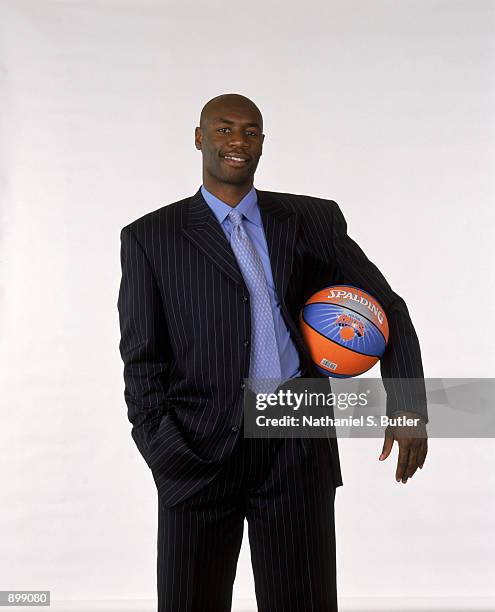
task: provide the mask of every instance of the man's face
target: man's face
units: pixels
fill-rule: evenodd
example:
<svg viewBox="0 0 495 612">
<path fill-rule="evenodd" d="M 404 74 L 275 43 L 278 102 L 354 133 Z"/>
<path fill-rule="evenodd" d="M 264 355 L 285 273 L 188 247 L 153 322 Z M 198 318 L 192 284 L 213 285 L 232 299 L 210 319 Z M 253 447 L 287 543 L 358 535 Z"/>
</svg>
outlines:
<svg viewBox="0 0 495 612">
<path fill-rule="evenodd" d="M 196 148 L 202 151 L 203 161 L 203 174 L 215 181 L 234 185 L 252 182 L 262 151 L 264 136 L 262 132 L 262 121 L 257 110 L 248 105 L 231 103 L 216 106 L 205 119 L 203 128 L 197 127 L 195 133 L 195 140 Z"/>
</svg>

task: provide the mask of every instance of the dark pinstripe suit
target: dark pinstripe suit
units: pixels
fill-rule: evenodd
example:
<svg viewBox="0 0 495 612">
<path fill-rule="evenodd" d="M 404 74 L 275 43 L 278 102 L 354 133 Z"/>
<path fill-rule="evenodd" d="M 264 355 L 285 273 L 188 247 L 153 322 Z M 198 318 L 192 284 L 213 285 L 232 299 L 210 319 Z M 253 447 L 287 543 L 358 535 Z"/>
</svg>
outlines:
<svg viewBox="0 0 495 612">
<path fill-rule="evenodd" d="M 242 437 L 242 415 L 243 379 L 248 377 L 251 336 L 249 294 L 225 234 L 199 191 L 193 196 L 153 211 L 123 228 L 121 235 L 122 280 L 118 300 L 121 330 L 120 352 L 124 363 L 125 395 L 133 438 L 152 472 L 160 498 L 160 536 L 171 542 L 170 525 L 191 538 L 191 526 L 183 511 L 205 503 L 205 516 L 212 517 L 212 501 L 235 493 L 241 482 L 268 487 L 275 462 L 287 476 L 305 467 L 294 463 L 298 459 L 314 462 L 315 469 L 327 461 L 331 489 L 342 484 L 336 439 L 325 441 L 306 440 L 266 441 L 244 441 Z M 345 221 L 336 202 L 305 196 L 256 190 L 267 241 L 274 278 L 283 315 L 298 350 L 305 376 L 317 377 L 297 325 L 299 312 L 308 296 L 325 286 L 341 283 L 355 284 L 376 297 L 385 309 L 390 327 L 390 342 L 380 364 L 386 388 L 388 377 L 423 378 L 423 372 L 418 341 L 404 301 L 394 293 L 379 271 L 347 235 Z M 185 595 L 187 588 L 172 593 L 171 559 L 166 560 L 159 546 L 159 593 L 163 610 L 205 610 L 214 593 L 205 594 L 200 607 Z M 389 387 L 387 413 L 408 409 L 426 415 L 426 402 L 411 404 L 407 395 Z M 283 610 L 334 610 L 332 589 L 312 608 L 285 600 Z M 278 610 L 262 586 L 257 586 L 258 604 L 262 610 Z M 333 514 L 333 504 L 314 489 L 315 503 Z M 224 603 L 209 604 L 215 612 L 228 609 L 228 594 Z M 297 507 L 296 485 L 286 501 Z M 236 559 L 238 527 L 230 555 Z M 301 524 L 301 516 L 293 518 L 290 530 Z M 229 525 L 228 516 L 214 506 L 226 522 L 219 526 Z M 225 569 L 227 581 L 233 580 L 232 569 Z M 184 545 L 175 541 L 174 555 Z M 330 558 L 322 566 L 332 572 Z M 260 464 L 248 468 L 257 456 Z M 287 572 L 289 582 L 295 579 L 294 573 Z M 189 577 L 195 572 L 188 566 Z"/>
</svg>

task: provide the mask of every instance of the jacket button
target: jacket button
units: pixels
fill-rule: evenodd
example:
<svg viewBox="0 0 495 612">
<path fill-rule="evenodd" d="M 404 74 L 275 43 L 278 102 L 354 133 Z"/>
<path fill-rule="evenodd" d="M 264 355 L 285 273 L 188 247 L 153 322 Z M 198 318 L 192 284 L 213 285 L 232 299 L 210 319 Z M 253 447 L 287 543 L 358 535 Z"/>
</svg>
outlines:
<svg viewBox="0 0 495 612">
<path fill-rule="evenodd" d="M 236 432 L 239 431 L 239 427 L 238 426 L 234 426 L 231 428 L 232 432 Z"/>
<path fill-rule="evenodd" d="M 244 390 L 246 385 L 245 384 L 243 381 L 240 385 L 241 390 Z"/>
<path fill-rule="evenodd" d="M 248 347 L 250 345 L 250 341 L 246 339 L 243 343 L 245 347 Z"/>
<path fill-rule="evenodd" d="M 243 295 L 242 297 L 242 301 L 245 303 L 247 303 L 249 298 L 248 297 L 247 295 Z"/>
</svg>

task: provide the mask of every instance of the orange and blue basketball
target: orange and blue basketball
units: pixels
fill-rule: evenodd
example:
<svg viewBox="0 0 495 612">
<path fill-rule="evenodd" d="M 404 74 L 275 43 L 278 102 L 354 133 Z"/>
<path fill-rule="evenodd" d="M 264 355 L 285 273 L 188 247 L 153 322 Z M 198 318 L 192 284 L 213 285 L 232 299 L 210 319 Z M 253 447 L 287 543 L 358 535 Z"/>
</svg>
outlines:
<svg viewBox="0 0 495 612">
<path fill-rule="evenodd" d="M 356 376 L 365 372 L 378 362 L 385 350 L 388 341 L 389 331 L 386 315 L 381 305 L 373 296 L 354 286 L 340 285 L 327 287 L 317 292 L 308 299 L 300 313 L 300 327 L 314 364 L 320 373 L 326 376 L 341 378 Z"/>
</svg>

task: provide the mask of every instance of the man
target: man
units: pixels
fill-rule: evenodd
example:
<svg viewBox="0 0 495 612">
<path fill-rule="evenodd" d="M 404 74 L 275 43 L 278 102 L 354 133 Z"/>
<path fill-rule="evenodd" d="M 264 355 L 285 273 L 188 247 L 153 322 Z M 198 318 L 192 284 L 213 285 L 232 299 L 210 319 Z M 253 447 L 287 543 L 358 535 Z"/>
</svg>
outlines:
<svg viewBox="0 0 495 612">
<path fill-rule="evenodd" d="M 223 612 L 231 609 L 232 590 L 244 523 L 247 518 L 258 609 L 265 612 L 337 611 L 334 517 L 335 488 L 342 484 L 336 439 L 244 439 L 242 418 L 245 378 L 318 377 L 297 325 L 299 311 L 309 296 L 324 286 L 341 283 L 356 285 L 375 296 L 385 308 L 390 328 L 390 341 L 380 365 L 387 392 L 387 414 L 421 414 L 425 420 L 404 438 L 398 428 L 388 430 L 380 459 L 388 457 L 395 437 L 400 444 L 396 479 L 406 483 L 426 458 L 426 404 L 392 386 L 391 378 L 423 379 L 419 344 L 406 306 L 356 244 L 347 236 L 345 219 L 335 201 L 254 189 L 253 180 L 264 142 L 262 114 L 252 101 L 238 94 L 224 94 L 209 101 L 202 110 L 194 141 L 203 158 L 203 184 L 194 195 L 145 215 L 121 230 L 122 281 L 118 301 L 121 330 L 120 352 L 124 363 L 125 395 L 133 438 L 152 472 L 158 491 L 158 548 L 157 571 L 159 612 Z"/>
</svg>

